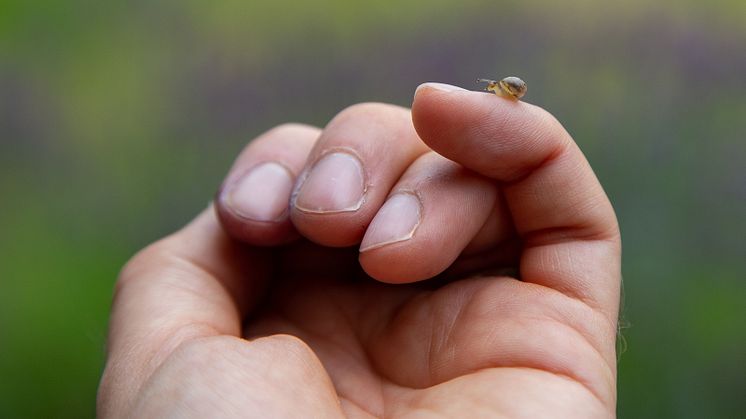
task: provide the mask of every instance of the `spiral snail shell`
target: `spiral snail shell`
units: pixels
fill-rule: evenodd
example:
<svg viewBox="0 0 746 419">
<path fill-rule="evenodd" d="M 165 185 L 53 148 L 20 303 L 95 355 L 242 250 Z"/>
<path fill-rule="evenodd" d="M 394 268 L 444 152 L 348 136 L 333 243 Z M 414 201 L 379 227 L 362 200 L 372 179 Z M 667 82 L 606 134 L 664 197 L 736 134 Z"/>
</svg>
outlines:
<svg viewBox="0 0 746 419">
<path fill-rule="evenodd" d="M 486 90 L 493 92 L 497 95 L 517 99 L 519 99 L 524 96 L 527 90 L 527 84 L 521 79 L 514 76 L 509 76 L 498 81 L 489 79 L 477 79 L 477 83 L 487 83 Z"/>
</svg>

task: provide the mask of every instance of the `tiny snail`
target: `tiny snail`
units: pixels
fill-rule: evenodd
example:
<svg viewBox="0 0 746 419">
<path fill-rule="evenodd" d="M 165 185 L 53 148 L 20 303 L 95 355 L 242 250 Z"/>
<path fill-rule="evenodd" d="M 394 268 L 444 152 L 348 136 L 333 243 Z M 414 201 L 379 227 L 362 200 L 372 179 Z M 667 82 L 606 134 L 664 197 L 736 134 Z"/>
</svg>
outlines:
<svg viewBox="0 0 746 419">
<path fill-rule="evenodd" d="M 506 77 L 499 81 L 488 79 L 477 79 L 477 83 L 487 83 L 486 90 L 489 91 L 494 92 L 496 95 L 515 99 L 519 99 L 524 96 L 527 90 L 527 85 L 523 80 L 517 77 L 512 76 Z"/>
</svg>

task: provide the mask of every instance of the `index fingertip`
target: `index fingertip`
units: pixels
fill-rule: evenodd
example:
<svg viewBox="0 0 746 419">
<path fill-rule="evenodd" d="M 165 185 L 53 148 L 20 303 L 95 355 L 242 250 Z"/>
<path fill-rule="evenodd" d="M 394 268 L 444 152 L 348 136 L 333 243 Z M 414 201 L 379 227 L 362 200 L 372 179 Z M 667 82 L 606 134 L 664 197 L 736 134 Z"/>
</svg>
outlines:
<svg viewBox="0 0 746 419">
<path fill-rule="evenodd" d="M 416 88 L 415 93 L 415 97 L 417 97 L 418 93 L 425 90 L 433 90 L 443 92 L 464 91 L 468 91 L 468 90 L 457 86 L 444 83 L 434 82 L 426 82 L 421 84 Z"/>
</svg>

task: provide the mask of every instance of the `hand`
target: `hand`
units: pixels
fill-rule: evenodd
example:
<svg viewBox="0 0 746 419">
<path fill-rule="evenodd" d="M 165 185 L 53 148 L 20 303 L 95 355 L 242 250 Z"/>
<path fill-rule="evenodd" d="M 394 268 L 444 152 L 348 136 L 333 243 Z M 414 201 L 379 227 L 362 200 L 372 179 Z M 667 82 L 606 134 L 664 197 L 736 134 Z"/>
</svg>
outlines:
<svg viewBox="0 0 746 419">
<path fill-rule="evenodd" d="M 615 343 L 620 281 L 620 238 L 613 209 L 580 150 L 553 116 L 532 105 L 435 83 L 419 87 L 411 110 L 380 104 L 356 105 L 340 113 L 323 130 L 290 124 L 271 130 L 249 144 L 233 166 L 214 205 L 185 228 L 143 250 L 128 263 L 118 281 L 111 319 L 108 361 L 99 391 L 98 410 L 101 417 L 430 417 L 602 417 L 615 415 L 616 393 Z M 494 273 L 513 267 L 519 278 Z"/>
</svg>

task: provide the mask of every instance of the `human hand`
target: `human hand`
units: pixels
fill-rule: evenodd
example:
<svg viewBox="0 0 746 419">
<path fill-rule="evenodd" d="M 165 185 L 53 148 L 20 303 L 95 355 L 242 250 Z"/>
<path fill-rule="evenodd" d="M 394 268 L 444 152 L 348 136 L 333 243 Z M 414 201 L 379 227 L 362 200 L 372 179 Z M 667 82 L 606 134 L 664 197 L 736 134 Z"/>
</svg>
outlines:
<svg viewBox="0 0 746 419">
<path fill-rule="evenodd" d="M 429 83 L 417 90 L 412 111 L 381 104 L 356 105 L 337 115 L 324 130 L 290 124 L 271 130 L 249 145 L 230 170 L 215 206 L 223 228 L 211 208 L 179 232 L 148 247 L 130 261 L 119 278 L 112 312 L 108 360 L 99 392 L 98 409 L 101 417 L 368 417 L 372 416 L 521 417 L 613 417 L 616 400 L 615 344 L 620 282 L 620 239 L 613 209 L 580 150 L 556 120 L 537 106 Z M 491 274 L 507 267 L 517 268 L 520 279 Z"/>
</svg>

